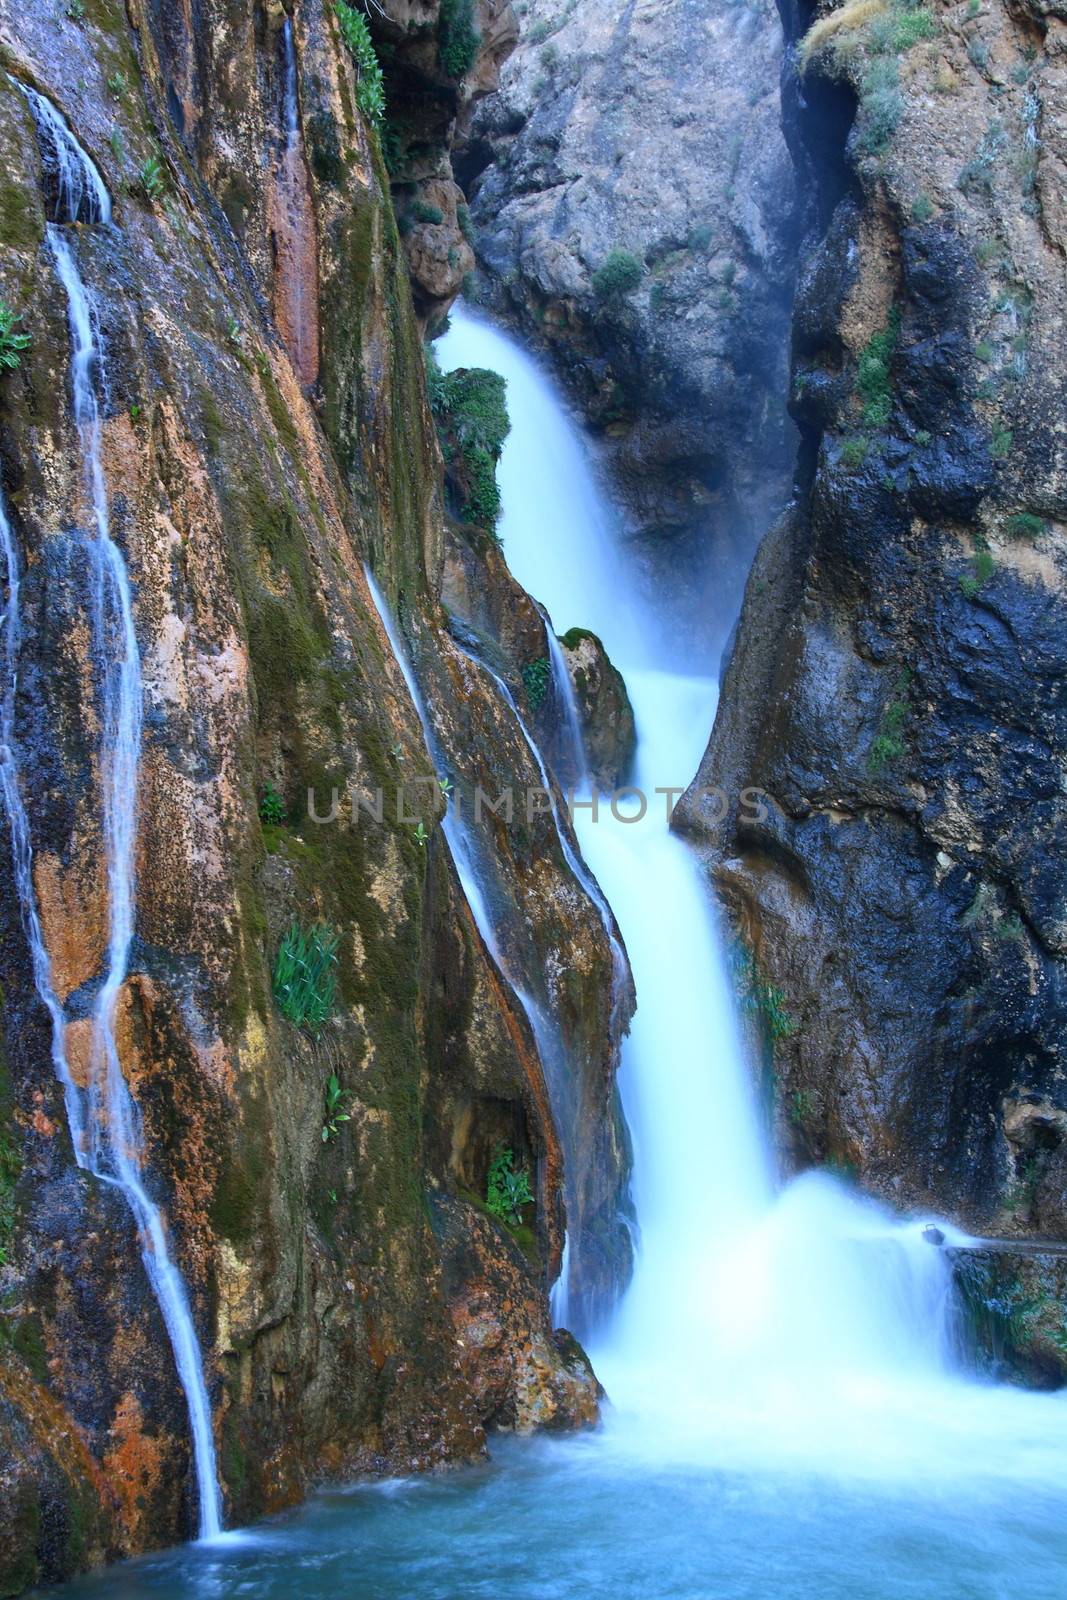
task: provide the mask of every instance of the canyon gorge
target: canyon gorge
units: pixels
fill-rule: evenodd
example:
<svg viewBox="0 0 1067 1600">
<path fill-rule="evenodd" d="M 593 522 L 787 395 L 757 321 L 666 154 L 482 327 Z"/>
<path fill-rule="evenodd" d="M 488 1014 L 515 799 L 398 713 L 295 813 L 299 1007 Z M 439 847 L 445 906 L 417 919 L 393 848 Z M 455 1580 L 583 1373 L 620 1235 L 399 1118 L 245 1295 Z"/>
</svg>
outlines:
<svg viewBox="0 0 1067 1600">
<path fill-rule="evenodd" d="M 125 1557 L 130 1595 L 303 1594 L 399 1595 L 707 1594 L 713 1555 L 725 1595 L 845 1596 L 886 1559 L 883 1595 L 1055 1594 L 1067 1364 L 1067 798 L 1067 332 L 1067 14 L 1058 0 L 630 0 L 21 0 L 0 0 L 0 794 L 0 1595 L 74 1579 L 69 1593 L 104 1594 Z"/>
</svg>

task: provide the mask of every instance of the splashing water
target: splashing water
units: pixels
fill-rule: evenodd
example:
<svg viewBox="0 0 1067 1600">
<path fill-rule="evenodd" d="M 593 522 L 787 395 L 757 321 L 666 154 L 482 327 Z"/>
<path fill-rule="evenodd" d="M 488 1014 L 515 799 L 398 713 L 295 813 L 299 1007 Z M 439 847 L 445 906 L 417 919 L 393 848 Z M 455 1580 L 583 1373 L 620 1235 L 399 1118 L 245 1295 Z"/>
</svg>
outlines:
<svg viewBox="0 0 1067 1600">
<path fill-rule="evenodd" d="M 105 975 L 94 1007 L 91 1067 L 86 1109 L 72 1117 L 71 1131 L 79 1164 L 122 1191 L 137 1224 L 144 1267 L 164 1320 L 187 1403 L 198 1492 L 200 1538 L 211 1539 L 221 1530 L 221 1512 L 211 1414 L 200 1351 L 183 1280 L 173 1259 L 162 1214 L 146 1188 L 143 1173 L 144 1146 L 139 1114 L 123 1075 L 115 1034 L 116 1007 L 127 976 L 135 913 L 135 855 L 141 730 L 141 670 L 128 575 L 122 554 L 112 536 L 101 450 L 101 421 L 93 374 L 104 380 L 104 361 L 91 304 L 69 241 L 57 226 L 48 224 L 48 243 L 67 301 L 72 357 L 73 413 L 81 444 L 84 482 L 94 524 L 86 546 L 90 564 L 94 654 L 101 668 L 101 752 L 103 829 L 109 896 L 109 920 Z M 64 1062 L 57 1070 L 71 1101 L 70 1074 Z M 24 917 L 32 928 L 37 915 L 24 902 Z M 46 996 L 51 993 L 50 980 L 42 994 L 57 1027 L 57 1018 Z"/>
</svg>

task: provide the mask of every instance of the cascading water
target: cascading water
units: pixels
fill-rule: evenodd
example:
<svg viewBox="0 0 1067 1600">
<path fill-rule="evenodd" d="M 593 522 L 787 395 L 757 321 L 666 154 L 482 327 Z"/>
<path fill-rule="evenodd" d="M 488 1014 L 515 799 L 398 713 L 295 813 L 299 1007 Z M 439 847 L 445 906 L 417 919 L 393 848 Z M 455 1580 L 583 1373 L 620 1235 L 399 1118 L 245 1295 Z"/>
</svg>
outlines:
<svg viewBox="0 0 1067 1600">
<path fill-rule="evenodd" d="M 945 1358 L 943 1258 L 918 1233 L 815 1173 L 777 1192 L 742 1063 L 705 886 L 685 846 L 668 831 L 664 796 L 640 823 L 618 822 L 602 800 L 598 821 L 581 825 L 584 848 L 627 938 L 639 1004 L 624 1063 L 624 1089 L 635 1140 L 635 1189 L 642 1236 L 636 1276 L 615 1324 L 592 1355 L 616 1405 L 596 1434 L 493 1445 L 494 1468 L 322 1495 L 295 1516 L 260 1527 L 235 1546 L 184 1549 L 124 1573 L 126 1600 L 333 1600 L 426 1600 L 503 1593 L 516 1600 L 611 1594 L 613 1600 L 856 1600 L 1063 1600 L 1067 1397 L 1029 1394 L 954 1377 Z M 634 627 L 624 611 L 627 580 L 577 435 L 536 369 L 501 335 L 457 312 L 444 352 L 456 364 L 485 364 L 509 376 L 512 428 L 503 463 L 505 553 L 534 593 L 560 604 L 559 618 L 600 632 L 626 674 L 640 733 L 639 783 L 684 784 L 697 764 L 714 710 L 715 688 L 701 663 L 691 677 L 680 674 L 681 644 L 666 627 Z M 473 869 L 480 842 L 447 824 L 450 847 L 487 947 L 494 951 L 493 927 Z M 432 744 L 432 731 L 389 615 L 374 594 Z M 108 1574 L 77 1587 L 100 1600 L 114 1591 Z"/>
<path fill-rule="evenodd" d="M 582 444 L 540 372 L 507 338 L 459 308 L 439 349 L 443 367 L 484 366 L 504 374 L 512 429 L 501 460 L 502 540 L 510 568 L 560 626 L 587 625 L 601 637 L 628 684 L 639 732 L 637 784 L 648 799 L 645 814 L 636 800 L 575 814 L 584 851 L 622 928 L 633 970 L 638 1002 L 620 1081 L 635 1148 L 634 1201 L 642 1236 L 634 1279 L 613 1327 L 593 1354 L 620 1416 L 644 1439 L 732 1437 L 780 1458 L 795 1451 L 809 1460 L 852 1440 L 860 1456 L 877 1453 L 869 1430 L 881 1430 L 886 1451 L 915 1460 L 930 1443 L 921 1409 L 964 1385 L 952 1375 L 949 1281 L 944 1256 L 923 1239 L 921 1225 L 900 1223 L 822 1173 L 809 1173 L 778 1193 L 742 1054 L 706 884 L 691 853 L 669 830 L 668 796 L 692 780 L 715 714 L 716 684 L 677 671 L 682 648 L 661 616 L 648 615 L 600 497 Z"/>
<path fill-rule="evenodd" d="M 44 96 L 28 85 L 19 82 L 17 86 L 28 100 L 35 123 L 51 220 L 60 223 L 107 224 L 111 218 L 111 202 L 109 193 L 97 166 L 80 145 L 55 106 Z"/>
<path fill-rule="evenodd" d="M 479 859 L 479 839 L 470 826 L 469 807 L 449 803 L 441 825 L 467 902 L 486 948 L 508 984 L 530 1024 L 566 1151 L 572 1115 L 567 1092 L 572 1086 L 564 1043 L 558 1029 L 519 980 L 501 947 L 488 906 Z M 505 681 L 483 661 L 456 644 L 476 669 L 486 674 L 509 709 L 530 752 L 548 802 L 561 851 L 568 866 L 595 907 L 603 925 L 612 953 L 615 995 L 617 1000 L 627 966 L 609 909 L 598 884 L 574 848 L 563 823 L 551 775 Z M 434 727 L 388 606 L 369 568 L 364 570 L 371 596 L 401 670 L 422 724 L 430 753 L 440 772 L 446 768 Z M 569 1242 L 565 1240 L 559 1275 L 552 1293 L 553 1324 L 564 1325 L 568 1306 L 568 1278 L 571 1256 Z"/>
<path fill-rule="evenodd" d="M 106 372 L 91 303 L 70 243 L 59 226 L 48 224 L 48 245 L 67 300 L 71 349 L 73 412 L 81 447 L 84 485 L 93 525 L 86 546 L 91 582 L 90 604 L 95 659 L 100 670 L 102 818 L 109 898 L 109 917 L 105 975 L 94 1006 L 90 1081 L 83 1105 L 71 1077 L 62 1040 L 63 1013 L 54 991 L 33 895 L 29 834 L 18 790 L 14 735 L 13 684 L 19 639 L 17 558 L 9 526 L 3 536 L 8 571 L 7 650 L 8 680 L 4 717 L 4 780 L 24 921 L 28 930 L 38 991 L 53 1024 L 53 1059 L 66 1096 L 77 1163 L 122 1192 L 137 1224 L 145 1269 L 165 1323 L 188 1408 L 199 1501 L 199 1536 L 210 1539 L 221 1530 L 221 1513 L 211 1415 L 201 1356 L 184 1284 L 172 1256 L 162 1213 L 146 1189 L 143 1171 L 144 1146 L 139 1116 L 123 1075 L 115 1035 L 116 1006 L 126 978 L 134 925 L 138 773 L 141 741 L 141 672 L 129 581 L 123 556 L 112 536 L 101 450 L 101 421 L 94 380 Z"/>
</svg>

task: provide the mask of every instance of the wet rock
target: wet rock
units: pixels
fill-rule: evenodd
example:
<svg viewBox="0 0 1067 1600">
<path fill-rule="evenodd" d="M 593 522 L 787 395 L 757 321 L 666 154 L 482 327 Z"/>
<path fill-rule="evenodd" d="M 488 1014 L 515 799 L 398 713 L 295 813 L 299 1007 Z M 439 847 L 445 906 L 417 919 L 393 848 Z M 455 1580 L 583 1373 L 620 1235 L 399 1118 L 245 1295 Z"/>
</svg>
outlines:
<svg viewBox="0 0 1067 1600">
<path fill-rule="evenodd" d="M 531 757 L 491 682 L 465 681 L 438 595 L 447 556 L 441 458 L 426 398 L 423 350 L 376 136 L 360 116 L 332 5 L 309 0 L 293 16 L 299 122 L 315 237 L 286 210 L 301 249 L 282 260 L 277 183 L 285 78 L 281 9 L 206 0 L 196 8 L 132 7 L 132 23 L 97 6 L 58 32 L 53 6 L 31 0 L 5 64 L 53 98 L 91 151 L 116 199 L 114 228 L 80 227 L 71 242 L 96 305 L 107 366 L 101 447 L 115 533 L 131 572 L 144 690 L 135 937 L 115 1024 L 123 1067 L 144 1127 L 145 1177 L 164 1212 L 203 1354 L 229 1524 L 290 1504 L 325 1478 L 470 1461 L 484 1450 L 482 1390 L 527 1425 L 585 1420 L 569 1358 L 547 1333 L 546 1294 L 562 1250 L 565 1160 L 536 1040 L 472 920 L 439 828 L 445 803 L 418 717 L 362 576 L 366 561 L 425 657 L 431 697 L 471 696 L 441 719 L 457 762 L 472 748 L 489 771 L 530 770 Z M 95 1561 L 182 1540 L 197 1524 L 186 1407 L 133 1225 L 119 1192 L 76 1168 L 5 849 L 0 850 L 0 971 L 5 999 L 0 1135 L 16 1152 L 0 1318 L 1 1587 L 57 1579 Z M 25 571 L 17 730 L 39 897 L 75 1075 L 85 1076 L 106 942 L 98 695 L 90 634 L 80 449 L 69 414 L 70 356 L 66 309 L 45 244 L 39 153 L 25 100 L 0 75 L 0 181 L 4 186 L 3 285 L 33 342 L 3 381 L 0 470 Z M 578 1107 L 567 1155 L 581 1154 L 579 1233 L 613 1212 L 625 1164 L 609 1105 L 614 1058 L 609 940 L 543 815 L 499 863 L 500 904 L 548 1003 L 564 991 Z M 505 1132 L 534 1172 L 537 1266 L 521 1269 L 524 1323 L 491 1302 L 519 1282 L 492 1262 L 512 1245 L 461 1207 L 450 1235 L 449 1282 L 426 1198 L 483 1192 L 489 1153 Z M 292 924 L 325 924 L 338 936 L 335 1008 L 318 1034 L 287 1020 L 271 995 L 278 943 Z M 482 1382 L 477 1352 L 461 1347 L 449 1295 L 462 1295 L 462 1229 L 477 1232 L 478 1293 L 503 1330 Z M 539 614 L 518 594 L 504 640 L 535 633 Z M 336 1076 L 348 1120 L 327 1125 L 325 1090 Z M 503 1360 L 511 1333 L 532 1343 L 529 1362 Z M 305 363 L 317 305 L 318 375 Z M 281 811 L 260 811 L 268 783 Z"/>
<path fill-rule="evenodd" d="M 979 1371 L 999 1378 L 1045 1389 L 1061 1388 L 1067 1383 L 1067 1248 L 1061 1245 L 990 1240 L 969 1248 L 948 1250 L 960 1312 L 960 1341 L 962 1350 Z"/>
<path fill-rule="evenodd" d="M 794 329 L 793 410 L 803 434 L 795 504 L 766 537 L 751 574 L 708 755 L 676 819 L 704 848 L 733 920 L 794 1023 L 775 1043 L 776 1129 L 795 1163 L 842 1163 L 889 1201 L 955 1217 L 971 1230 L 1063 1236 L 1064 882 L 1059 872 L 1067 815 L 1055 775 L 1067 737 L 1062 683 L 1067 652 L 1067 471 L 1046 419 L 1064 415 L 1067 354 L 1061 317 L 1063 229 L 1042 197 L 1063 143 L 1046 110 L 1062 98 L 1060 58 L 1017 12 L 997 4 L 982 11 L 976 50 L 936 12 L 931 36 L 898 54 L 899 121 L 876 154 L 868 146 L 874 32 L 859 28 L 848 50 L 817 53 L 802 78 L 788 62 L 784 101 L 806 218 Z M 995 94 L 981 65 L 985 50 L 1001 61 Z M 725 817 L 705 796 L 716 786 L 729 797 Z"/>
<path fill-rule="evenodd" d="M 599 638 L 589 631 L 576 628 L 569 631 L 560 641 L 563 656 L 573 687 L 590 771 L 601 789 L 609 793 L 620 787 L 629 775 L 636 748 L 636 735 L 633 712 L 622 676 L 612 664 Z"/>
<path fill-rule="evenodd" d="M 611 0 L 531 0 L 518 45 L 501 73 L 501 91 L 475 108 L 469 141 L 455 152 L 456 169 L 470 196 L 483 289 L 496 312 L 522 329 L 524 340 L 545 353 L 595 430 L 615 494 L 625 499 L 646 582 L 669 594 L 680 637 L 716 658 L 756 539 L 787 493 L 795 440 L 784 412 L 788 304 L 792 270 L 792 176 L 780 125 L 778 90 L 782 37 L 771 6 L 647 4 L 621 11 Z"/>
</svg>

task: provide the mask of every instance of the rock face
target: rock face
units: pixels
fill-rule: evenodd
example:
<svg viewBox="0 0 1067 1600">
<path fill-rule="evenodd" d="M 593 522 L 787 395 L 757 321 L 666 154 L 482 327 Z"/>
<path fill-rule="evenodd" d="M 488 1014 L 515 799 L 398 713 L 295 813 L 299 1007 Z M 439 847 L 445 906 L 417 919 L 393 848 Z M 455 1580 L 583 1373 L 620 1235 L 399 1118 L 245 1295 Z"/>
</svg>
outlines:
<svg viewBox="0 0 1067 1600">
<path fill-rule="evenodd" d="M 591 774 L 604 791 L 610 793 L 627 781 L 637 744 L 634 717 L 623 677 L 612 664 L 599 638 L 587 630 L 572 629 L 560 641 L 565 664 L 573 686 L 584 744 Z"/>
<path fill-rule="evenodd" d="M 1067 1249 L 1062 1245 L 991 1242 L 974 1249 L 950 1250 L 954 1280 L 961 1313 L 960 1348 L 984 1374 L 1031 1387 L 1054 1389 L 1067 1385 Z"/>
<path fill-rule="evenodd" d="M 649 583 L 668 588 L 681 660 L 700 642 L 713 664 L 721 647 L 723 619 L 733 616 L 754 541 L 786 498 L 795 444 L 785 412 L 787 323 L 793 257 L 791 168 L 781 130 L 778 94 L 781 34 L 771 6 L 660 0 L 622 9 L 610 0 L 531 0 L 524 13 L 521 41 L 501 74 L 501 92 L 475 108 L 469 142 L 454 158 L 477 225 L 482 282 L 495 310 L 521 328 L 525 340 L 547 352 L 600 439 L 613 486 L 625 500 Z"/>
<path fill-rule="evenodd" d="M 707 759 L 678 819 L 707 850 L 735 925 L 789 1021 L 775 1044 L 779 1129 L 798 1163 L 834 1159 L 896 1204 L 938 1210 L 977 1230 L 1064 1238 L 1064 1044 L 1067 1013 L 1064 751 L 1067 746 L 1067 604 L 1064 280 L 1064 20 L 1043 6 L 821 8 L 803 72 L 793 48 L 785 79 L 786 124 L 808 211 L 793 325 L 792 411 L 802 435 L 797 499 L 758 553 Z M 786 11 L 793 45 L 814 20 L 806 9 Z M 702 789 L 718 785 L 730 799 L 724 821 Z"/>
<path fill-rule="evenodd" d="M 104 963 L 108 901 L 100 818 L 101 728 L 90 637 L 81 451 L 70 413 L 71 356 L 65 304 L 45 235 L 47 182 L 27 101 L 6 75 L 34 85 L 62 111 L 98 165 L 114 199 L 114 225 L 63 230 L 93 299 L 103 351 L 101 453 L 113 530 L 130 571 L 144 685 L 135 941 L 117 1009 L 119 1055 L 144 1128 L 145 1177 L 165 1214 L 204 1356 L 228 1522 L 291 1503 L 323 1476 L 426 1467 L 479 1454 L 487 1425 L 585 1424 L 596 1414 L 596 1382 L 572 1346 L 552 1336 L 545 1297 L 562 1255 L 564 1190 L 584 1198 L 590 1230 L 615 1214 L 626 1170 L 612 1094 L 618 1026 L 610 938 L 543 814 L 498 848 L 500 938 L 538 966 L 546 1009 L 559 1003 L 570 1093 L 595 1144 L 567 1129 L 570 1172 L 532 1026 L 476 929 L 439 826 L 446 802 L 413 705 L 363 578 L 368 561 L 405 629 L 448 766 L 458 781 L 473 749 L 485 767 L 536 782 L 532 758 L 496 685 L 453 641 L 439 592 L 448 567 L 440 456 L 426 400 L 423 351 L 378 140 L 357 109 L 353 68 L 326 0 L 304 0 L 294 12 L 242 3 L 88 5 L 82 17 L 32 0 L 0 21 L 1 292 L 32 341 L 0 382 L 0 473 L 24 567 L 17 737 L 35 855 L 35 889 L 76 1075 L 88 1069 L 90 1018 Z M 122 1197 L 76 1168 L 4 844 L 0 857 L 0 962 L 5 1050 L 0 1075 L 0 1590 L 62 1577 L 89 1563 L 187 1537 L 196 1522 L 185 1401 Z M 317 923 L 337 934 L 336 1005 L 317 1035 L 286 1021 L 272 998 L 272 966 L 285 931 Z M 489 1165 L 504 1146 L 528 1172 L 535 1197 L 525 1249 L 483 1209 Z M 300 149 L 284 116 L 291 66 Z M 327 1115 L 332 1077 L 348 1122 Z"/>
<path fill-rule="evenodd" d="M 474 267 L 473 233 L 464 196 L 453 175 L 450 151 L 469 121 L 475 103 L 498 86 L 500 66 L 514 46 L 518 31 L 516 17 L 509 0 L 389 0 L 368 9 L 367 16 L 383 62 L 388 110 L 382 143 L 412 283 L 416 311 L 424 326 L 439 324 Z"/>
</svg>

